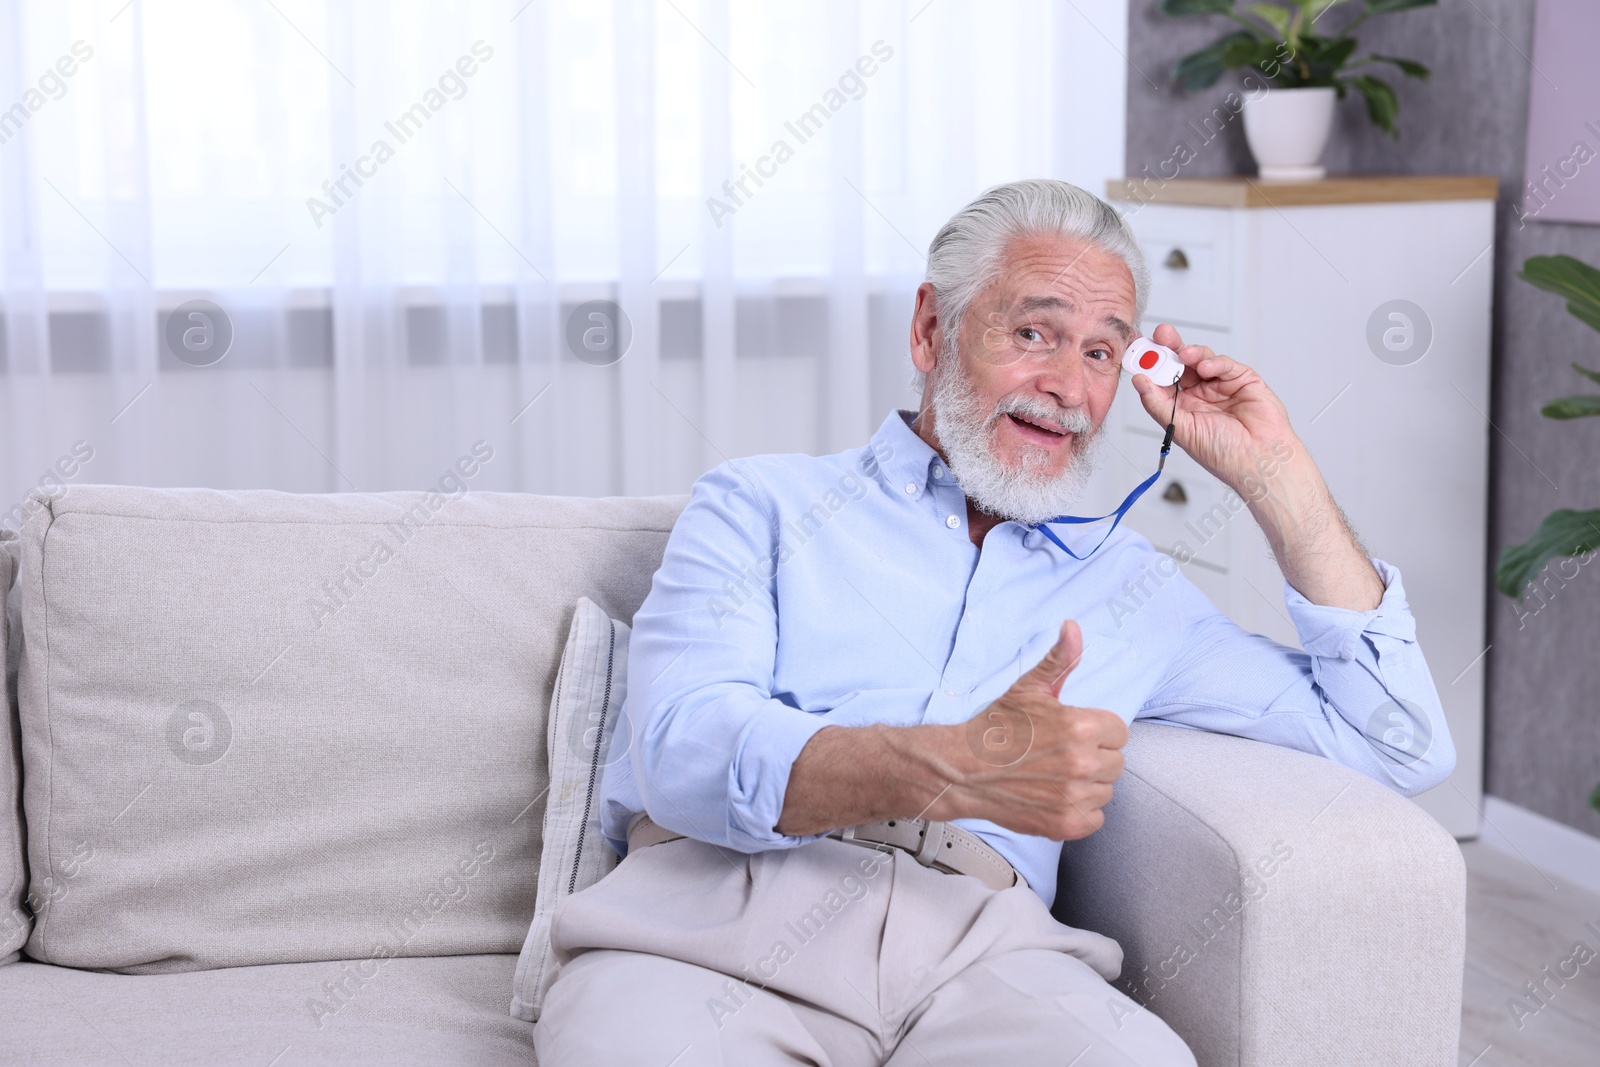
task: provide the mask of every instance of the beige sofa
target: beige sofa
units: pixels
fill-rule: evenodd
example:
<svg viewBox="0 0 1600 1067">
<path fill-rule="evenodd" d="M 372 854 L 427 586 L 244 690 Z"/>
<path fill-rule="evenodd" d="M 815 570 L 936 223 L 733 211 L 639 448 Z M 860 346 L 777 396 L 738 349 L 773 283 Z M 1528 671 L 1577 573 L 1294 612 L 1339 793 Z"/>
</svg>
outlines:
<svg viewBox="0 0 1600 1067">
<path fill-rule="evenodd" d="M 584 595 L 621 620 L 638 608 L 682 499 L 569 499 L 475 492 L 311 495 L 83 486 L 37 502 L 20 535 L 0 542 L 8 638 L 8 758 L 0 758 L 0 962 L 0 1061 L 35 1064 L 531 1064 L 531 1026 L 508 1015 L 513 969 L 533 910 L 548 767 L 544 719 L 574 601 Z M 1411 803 L 1330 762 L 1233 738 L 1141 725 L 1103 831 L 1065 849 L 1057 915 L 1120 940 L 1129 989 L 1188 1039 L 1202 1065 L 1454 1064 L 1463 955 L 1463 869 L 1455 843 Z"/>
</svg>

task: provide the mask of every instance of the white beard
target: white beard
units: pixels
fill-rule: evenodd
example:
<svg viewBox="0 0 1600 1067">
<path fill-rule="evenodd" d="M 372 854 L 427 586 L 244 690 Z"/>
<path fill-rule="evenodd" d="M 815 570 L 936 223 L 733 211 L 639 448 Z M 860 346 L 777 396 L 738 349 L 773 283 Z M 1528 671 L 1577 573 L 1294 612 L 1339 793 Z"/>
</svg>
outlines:
<svg viewBox="0 0 1600 1067">
<path fill-rule="evenodd" d="M 1083 408 L 1064 409 L 1043 399 L 1018 396 L 1003 398 L 988 412 L 949 344 L 939 357 L 932 400 L 933 428 L 951 471 L 968 498 L 983 512 L 1031 526 L 1068 513 L 1072 505 L 1082 496 L 1099 461 L 1103 435 Z M 1059 474 L 1051 475 L 1046 470 L 1052 454 L 1044 448 L 1024 445 L 1019 466 L 1009 468 L 994 455 L 991 441 L 999 420 L 1011 412 L 1057 421 L 1080 437 L 1075 454 Z"/>
</svg>

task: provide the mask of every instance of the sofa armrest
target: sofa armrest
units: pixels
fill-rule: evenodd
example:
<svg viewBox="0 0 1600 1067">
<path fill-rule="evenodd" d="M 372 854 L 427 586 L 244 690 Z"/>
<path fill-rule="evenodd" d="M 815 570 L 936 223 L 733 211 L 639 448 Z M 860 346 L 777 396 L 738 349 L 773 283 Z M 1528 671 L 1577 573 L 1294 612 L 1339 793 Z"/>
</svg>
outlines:
<svg viewBox="0 0 1600 1067">
<path fill-rule="evenodd" d="M 1405 798 L 1333 761 L 1253 741 L 1170 726 L 1140 723 L 1133 726 L 1124 772 L 1100 832 L 1064 847 L 1054 914 L 1063 923 L 1104 933 L 1121 943 L 1126 958 L 1118 987 L 1161 1017 L 1189 1043 L 1201 1067 L 1278 1067 L 1283 1064 L 1370 1063 L 1441 1066 L 1457 1064 L 1465 943 L 1465 867 L 1458 845 L 1435 820 Z"/>
</svg>

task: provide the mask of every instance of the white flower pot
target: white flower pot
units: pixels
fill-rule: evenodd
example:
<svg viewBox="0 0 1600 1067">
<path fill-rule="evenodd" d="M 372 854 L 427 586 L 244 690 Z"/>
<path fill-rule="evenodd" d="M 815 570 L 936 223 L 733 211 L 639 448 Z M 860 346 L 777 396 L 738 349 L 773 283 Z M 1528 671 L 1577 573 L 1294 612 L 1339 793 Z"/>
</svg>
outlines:
<svg viewBox="0 0 1600 1067">
<path fill-rule="evenodd" d="M 1333 87 L 1272 88 L 1259 97 L 1246 100 L 1243 111 L 1246 139 L 1258 166 L 1260 177 L 1266 180 L 1314 180 L 1324 178 L 1326 171 L 1319 163 L 1330 132 L 1336 96 Z"/>
</svg>

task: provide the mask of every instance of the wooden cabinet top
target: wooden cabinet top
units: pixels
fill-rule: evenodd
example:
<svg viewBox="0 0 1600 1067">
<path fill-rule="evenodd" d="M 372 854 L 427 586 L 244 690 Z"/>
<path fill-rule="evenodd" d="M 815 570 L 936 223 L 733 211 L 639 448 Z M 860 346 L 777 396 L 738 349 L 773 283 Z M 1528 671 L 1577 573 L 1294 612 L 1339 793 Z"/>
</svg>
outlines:
<svg viewBox="0 0 1600 1067">
<path fill-rule="evenodd" d="M 1151 177 L 1115 179 L 1107 181 L 1107 196 L 1122 201 L 1250 208 L 1418 201 L 1491 200 L 1497 197 L 1498 181 L 1494 176 L 1362 175 L 1333 175 L 1317 181 L 1265 181 L 1251 176 L 1163 179 Z"/>
</svg>

